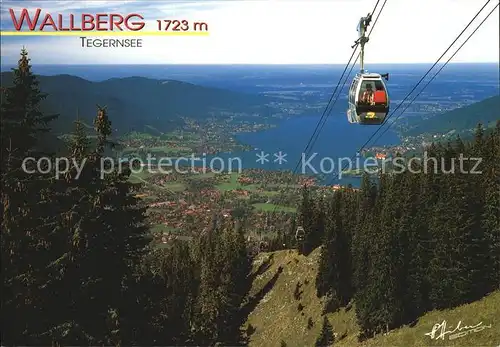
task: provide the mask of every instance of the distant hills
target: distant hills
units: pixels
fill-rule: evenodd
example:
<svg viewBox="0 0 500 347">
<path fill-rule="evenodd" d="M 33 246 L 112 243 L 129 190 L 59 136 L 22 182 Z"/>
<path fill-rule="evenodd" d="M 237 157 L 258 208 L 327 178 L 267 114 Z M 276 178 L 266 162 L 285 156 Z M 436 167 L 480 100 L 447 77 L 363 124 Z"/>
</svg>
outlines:
<svg viewBox="0 0 500 347">
<path fill-rule="evenodd" d="M 403 131 L 404 135 L 409 136 L 416 136 L 423 133 L 446 133 L 453 131 L 457 133 L 467 133 L 472 130 L 480 123 L 487 127 L 493 126 L 500 117 L 500 96 L 497 95 L 483 100 L 479 102 L 438 115 L 432 117 L 427 119 L 408 119 L 407 130 Z"/>
<path fill-rule="evenodd" d="M 183 125 L 183 117 L 201 120 L 214 116 L 221 117 L 225 112 L 243 115 L 258 114 L 261 120 L 274 111 L 271 107 L 267 106 L 273 99 L 265 96 L 248 94 L 172 80 L 160 80 L 142 77 L 114 78 L 99 82 L 94 82 L 70 75 L 39 76 L 40 89 L 49 96 L 43 104 L 44 112 L 59 114 L 59 119 L 51 125 L 56 134 L 60 135 L 72 131 L 77 113 L 85 124 L 91 125 L 96 112 L 96 104 L 107 106 L 114 128 L 120 134 L 131 131 L 150 132 L 156 135 L 160 132 L 166 132 Z M 492 126 L 500 117 L 500 96 L 497 95 L 476 103 L 425 119 L 418 117 L 409 117 L 401 129 L 403 136 L 415 136 L 425 133 L 435 134 L 451 132 L 461 134 L 468 134 L 479 122 L 486 126 Z M 12 84 L 12 72 L 1 72 L 2 87 Z"/>
<path fill-rule="evenodd" d="M 96 104 L 106 105 L 115 129 L 120 133 L 132 131 L 142 131 L 149 126 L 166 132 L 182 123 L 181 117 L 185 117 L 199 119 L 208 118 L 213 111 L 215 116 L 223 112 L 268 114 L 270 109 L 265 105 L 268 101 L 267 97 L 239 93 L 221 89 L 200 86 L 188 83 L 172 80 L 158 80 L 140 77 L 115 78 L 100 82 L 94 82 L 70 75 L 58 75 L 54 76 L 38 76 L 41 91 L 49 95 L 43 104 L 44 112 L 60 114 L 59 118 L 51 127 L 59 134 L 66 133 L 73 128 L 73 123 L 78 113 L 84 123 L 91 124 L 96 112 Z M 12 84 L 12 72 L 1 72 L 2 87 Z"/>
</svg>

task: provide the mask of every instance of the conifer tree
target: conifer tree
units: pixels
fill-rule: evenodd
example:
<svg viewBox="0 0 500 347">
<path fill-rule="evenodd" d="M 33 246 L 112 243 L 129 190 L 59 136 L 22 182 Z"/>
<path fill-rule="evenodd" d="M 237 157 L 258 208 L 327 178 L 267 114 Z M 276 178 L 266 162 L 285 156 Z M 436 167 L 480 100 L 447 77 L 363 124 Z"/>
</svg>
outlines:
<svg viewBox="0 0 500 347">
<path fill-rule="evenodd" d="M 146 243 L 144 221 L 144 210 L 138 207 L 138 200 L 132 195 L 131 186 L 127 181 L 130 170 L 119 171 L 115 168 L 105 166 L 109 161 L 102 160 L 111 130 L 111 123 L 104 108 L 99 108 L 95 123 L 95 129 L 98 136 L 95 150 L 87 150 L 88 143 L 82 130 L 81 124 L 77 124 L 74 140 L 70 148 L 77 161 L 85 164 L 80 175 L 69 175 L 66 179 L 71 190 L 72 202 L 68 216 L 71 220 L 67 231 L 70 236 L 70 261 L 65 270 L 68 278 L 67 288 L 72 288 L 73 293 L 68 304 L 68 318 L 73 322 L 66 336 L 67 343 L 89 343 L 120 344 L 123 334 L 120 330 L 121 325 L 127 326 L 126 318 L 134 319 L 125 314 L 129 307 L 125 299 L 125 285 L 133 280 L 133 268 L 142 255 Z"/>
<path fill-rule="evenodd" d="M 200 274 L 198 294 L 196 302 L 195 313 L 193 324 L 193 339 L 197 344 L 206 345 L 214 343 L 218 339 L 217 329 L 218 307 L 219 300 L 220 274 L 219 270 L 221 259 L 216 257 L 219 255 L 216 245 L 221 243 L 220 232 L 220 228 L 216 227 L 200 237 L 198 248 L 200 250 L 198 260 Z"/>
<path fill-rule="evenodd" d="M 326 234 L 323 247 L 320 258 L 318 274 L 316 282 L 317 293 L 319 297 L 330 293 L 329 299 L 335 301 L 329 304 L 337 307 L 346 305 L 349 301 L 352 295 L 351 280 L 352 273 L 351 262 L 351 252 L 346 229 L 343 223 L 342 206 L 346 199 L 343 192 L 337 192 L 333 196 L 327 215 Z"/>
<path fill-rule="evenodd" d="M 371 300 L 372 288 L 375 282 L 372 274 L 374 265 L 372 257 L 373 249 L 373 241 L 377 234 L 378 228 L 377 224 L 379 221 L 374 214 L 377 196 L 377 192 L 371 181 L 369 176 L 365 173 L 362 180 L 359 201 L 359 208 L 358 212 L 356 230 L 353 241 L 353 258 L 354 264 L 355 302 L 356 318 L 361 330 L 361 338 L 365 336 L 371 336 L 376 329 L 373 316 L 377 314 L 373 309 L 373 301 Z"/>
<path fill-rule="evenodd" d="M 431 289 L 431 302 L 438 308 L 455 306 L 478 298 L 484 295 L 485 284 L 482 279 L 486 277 L 484 270 L 479 264 L 485 264 L 488 245 L 481 224 L 483 201 L 479 180 L 465 173 L 459 172 L 458 158 L 465 147 L 459 140 L 456 145 L 447 145 L 441 158 L 446 170 L 455 170 L 450 174 L 441 173 L 440 183 L 442 193 L 438 200 L 431 226 L 432 237 L 435 241 L 434 253 L 429 274 L 431 284 L 440 278 L 441 286 L 434 285 Z"/>
<path fill-rule="evenodd" d="M 375 211 L 381 211 L 373 215 L 375 223 L 374 229 L 376 233 L 371 236 L 371 246 L 372 250 L 370 258 L 372 265 L 372 271 L 369 275 L 371 280 L 370 292 L 368 296 L 368 301 L 371 307 L 375 309 L 371 314 L 373 318 L 372 329 L 377 332 L 384 331 L 395 326 L 401 313 L 401 298 L 397 295 L 401 288 L 398 288 L 397 277 L 397 270 L 401 263 L 401 254 L 404 250 L 400 248 L 398 237 L 395 232 L 394 224 L 397 220 L 397 214 L 396 210 L 398 202 L 396 198 L 396 191 L 394 188 L 394 178 L 386 175 L 381 175 L 379 193 L 377 197 Z"/>
<path fill-rule="evenodd" d="M 134 319 L 127 319 L 123 322 L 122 329 L 122 343 L 125 345 L 150 345 L 173 344 L 174 335 L 178 333 L 181 337 L 184 331 L 177 330 L 173 331 L 169 329 L 168 323 L 171 318 L 183 319 L 183 317 L 171 317 L 167 314 L 168 310 L 169 289 L 167 284 L 166 275 L 168 272 L 167 267 L 171 264 L 168 250 L 160 249 L 152 249 L 142 260 L 140 264 L 137 264 L 135 273 L 134 280 L 127 282 L 127 286 L 126 295 L 124 301 L 128 304 L 126 315 Z M 181 273 L 181 277 L 187 274 Z"/>
<path fill-rule="evenodd" d="M 377 314 L 377 310 L 373 310 L 373 300 L 370 298 L 373 292 L 372 288 L 376 282 L 372 274 L 373 270 L 372 257 L 372 251 L 370 239 L 376 232 L 376 227 L 374 222 L 374 217 L 368 216 L 362 225 L 362 229 L 358 232 L 355 247 L 356 256 L 355 265 L 355 274 L 354 274 L 356 289 L 354 297 L 355 304 L 356 319 L 361 331 L 360 336 L 361 339 L 368 336 L 372 336 L 376 329 L 375 320 L 372 316 Z"/>
<path fill-rule="evenodd" d="M 22 162 L 27 155 L 36 155 L 38 142 L 40 135 L 49 131 L 49 123 L 58 117 L 55 115 L 46 115 L 41 112 L 41 102 L 45 99 L 47 95 L 41 92 L 38 86 L 38 79 L 32 72 L 27 50 L 23 48 L 21 51 L 21 58 L 19 59 L 17 68 L 13 69 L 13 85 L 4 89 L 1 108 L 2 113 L 1 122 L 2 135 L 1 138 L 1 152 L 2 168 L 17 169 L 21 167 Z"/>
<path fill-rule="evenodd" d="M 40 110 L 40 104 L 45 96 L 39 91 L 37 79 L 32 72 L 27 50 L 23 49 L 17 68 L 13 69 L 13 85 L 5 88 L 2 96 L 1 113 L 1 159 L 2 168 L 1 183 L 2 213 L 1 227 L 2 233 L 1 243 L 2 253 L 2 314 L 3 342 L 7 344 L 42 344 L 51 342 L 40 337 L 50 323 L 45 319 L 39 319 L 49 304 L 47 294 L 52 289 L 50 285 L 54 275 L 53 269 L 48 266 L 61 255 L 54 243 L 58 236 L 52 233 L 55 222 L 53 212 L 58 209 L 53 204 L 51 188 L 52 172 L 42 175 L 36 168 L 35 161 L 41 157 L 37 140 L 42 133 L 48 131 L 48 124 L 56 116 L 46 116 Z M 23 162 L 27 157 L 32 157 L 33 161 Z"/>
<path fill-rule="evenodd" d="M 324 197 L 320 192 L 316 200 L 311 202 L 313 210 L 312 216 L 311 229 L 306 235 L 306 244 L 310 252 L 321 244 L 324 238 L 325 226 L 325 214 Z"/>
<path fill-rule="evenodd" d="M 368 253 L 371 234 L 374 225 L 371 221 L 373 220 L 373 210 L 375 203 L 376 192 L 368 175 L 364 172 L 359 195 L 359 208 L 357 209 L 356 222 L 355 227 L 356 231 L 353 236 L 353 245 L 352 250 L 354 278 L 354 283 L 357 293 L 359 293 L 367 282 L 367 278 L 369 269 L 369 257 Z"/>
<path fill-rule="evenodd" d="M 242 325 L 241 306 L 250 288 L 250 275 L 251 265 L 244 237 L 244 231 L 240 223 L 235 226 L 231 224 L 220 225 L 200 238 L 198 248 L 203 251 L 199 253 L 200 275 L 200 283 L 195 310 L 193 332 L 194 343 L 205 345 L 217 342 L 230 345 L 240 345 L 242 341 L 240 326 Z"/>
<path fill-rule="evenodd" d="M 403 313 L 401 317 L 401 323 L 405 324 L 413 321 L 426 311 L 427 293 L 427 284 L 425 281 L 425 274 L 427 270 L 429 258 L 428 253 L 429 244 L 426 234 L 426 230 L 421 227 L 422 223 L 418 218 L 418 211 L 420 184 L 420 177 L 407 171 L 400 174 L 402 181 L 399 189 L 402 196 L 401 207 L 401 216 L 396 226 L 396 234 L 400 236 L 401 256 L 401 260 L 398 277 L 399 288 L 402 289 L 401 298 Z M 398 248 L 394 251 L 400 251 Z"/>
<path fill-rule="evenodd" d="M 430 289 L 430 297 L 433 308 L 440 308 L 449 307 L 458 303 L 461 299 L 462 293 L 457 285 L 456 280 L 460 275 L 460 269 L 456 267 L 456 247 L 463 244 L 461 237 L 458 232 L 455 220 L 458 216 L 456 210 L 457 206 L 452 206 L 451 201 L 455 204 L 461 203 L 462 198 L 455 200 L 457 197 L 452 195 L 457 191 L 452 190 L 453 184 L 453 175 L 449 175 L 445 178 L 442 170 L 434 177 L 439 185 L 436 191 L 438 194 L 434 208 L 430 215 L 430 232 L 433 243 L 432 250 L 433 252 L 428 275 L 429 277 L 429 283 L 439 283 L 439 285 L 433 285 Z M 449 146 L 438 159 L 440 160 L 444 172 L 450 168 L 451 150 Z"/>
<path fill-rule="evenodd" d="M 334 336 L 333 329 L 326 316 L 323 316 L 323 320 L 321 332 L 315 343 L 315 347 L 328 347 L 334 344 Z"/>
<path fill-rule="evenodd" d="M 482 222 L 485 232 L 485 236 L 489 245 L 487 253 L 489 260 L 487 265 L 488 279 L 488 290 L 500 289 L 500 215 L 498 211 L 500 204 L 500 182 L 498 179 L 498 172 L 500 172 L 500 120 L 496 122 L 496 127 L 488 137 L 483 152 L 483 160 L 485 163 L 483 170 L 483 182 L 485 194 L 485 198 Z"/>
<path fill-rule="evenodd" d="M 224 261 L 221 273 L 222 277 L 222 284 L 225 288 L 224 291 L 225 301 L 220 309 L 223 320 L 219 319 L 218 328 L 221 342 L 232 345 L 240 345 L 242 338 L 240 331 L 240 326 L 244 323 L 241 319 L 240 314 L 240 308 L 251 286 L 249 275 L 251 271 L 251 263 L 248 254 L 244 236 L 244 230 L 239 223 L 237 226 L 230 226 L 224 231 L 223 238 L 223 247 Z"/>
<path fill-rule="evenodd" d="M 484 226 L 483 219 L 485 204 L 485 191 L 484 178 L 480 175 L 471 173 L 472 168 L 475 164 L 473 161 L 469 160 L 464 163 L 460 163 L 456 176 L 457 182 L 457 196 L 462 197 L 463 207 L 462 214 L 459 221 L 462 235 L 463 234 L 465 247 L 462 253 L 462 257 L 465 261 L 464 268 L 464 276 L 466 280 L 464 289 L 465 295 L 463 302 L 470 302 L 478 299 L 484 296 L 489 290 L 489 278 L 491 278 L 490 266 L 484 266 L 492 263 L 488 253 L 489 245 L 489 241 Z M 480 123 L 476 129 L 474 141 L 466 147 L 460 138 L 457 139 L 455 146 L 460 159 L 470 157 L 482 157 L 484 154 L 484 147 L 485 143 L 484 130 Z M 486 162 L 481 162 L 476 170 L 484 172 Z"/>
<path fill-rule="evenodd" d="M 335 214 L 339 212 L 334 209 L 337 207 L 335 203 L 337 200 L 335 194 L 328 205 L 328 209 L 326 214 L 325 235 L 321 251 L 316 279 L 316 291 L 318 297 L 322 297 L 330 292 L 332 286 L 333 286 L 337 283 L 336 279 L 337 275 L 336 269 L 334 263 L 337 257 L 335 253 L 336 249 L 335 245 L 336 241 L 335 224 L 336 219 Z"/>
<path fill-rule="evenodd" d="M 91 144 L 89 139 L 86 133 L 85 128 L 83 124 L 79 118 L 75 121 L 75 127 L 72 140 L 69 145 L 69 151 L 70 157 L 80 161 L 84 159 L 89 153 Z"/>
</svg>

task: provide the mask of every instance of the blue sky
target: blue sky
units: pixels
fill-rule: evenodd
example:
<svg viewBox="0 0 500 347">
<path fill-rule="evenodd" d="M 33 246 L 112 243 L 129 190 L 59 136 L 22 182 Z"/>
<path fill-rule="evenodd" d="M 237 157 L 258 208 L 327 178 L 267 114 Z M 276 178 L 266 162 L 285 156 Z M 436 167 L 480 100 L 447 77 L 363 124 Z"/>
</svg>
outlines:
<svg viewBox="0 0 500 347">
<path fill-rule="evenodd" d="M 372 10 L 376 0 L 306 0 L 188 1 L 154 0 L 127 1 L 123 0 L 104 1 L 16 1 L 3 0 L 1 4 L 1 30 L 13 30 L 9 7 L 18 12 L 22 8 L 34 9 L 40 7 L 44 13 L 58 14 L 103 13 L 141 13 L 147 21 L 146 29 L 154 30 L 155 19 L 185 19 L 189 21 L 202 21 L 208 24 L 210 33 L 209 37 L 143 37 L 143 48 L 83 48 L 79 37 L 2 37 L 1 48 L 2 65 L 17 62 L 20 48 L 24 45 L 38 64 L 206 64 L 326 64 L 345 63 L 352 52 L 350 47 L 357 37 L 356 26 L 360 17 Z M 425 63 L 434 62 L 481 7 L 484 1 L 467 0 L 388 0 L 386 5 L 367 46 L 366 63 Z M 499 62 L 499 18 L 497 10 L 452 61 L 458 62 Z M 497 4 L 494 0 L 478 19 L 477 23 Z M 473 30 L 474 25 L 466 34 Z"/>
</svg>

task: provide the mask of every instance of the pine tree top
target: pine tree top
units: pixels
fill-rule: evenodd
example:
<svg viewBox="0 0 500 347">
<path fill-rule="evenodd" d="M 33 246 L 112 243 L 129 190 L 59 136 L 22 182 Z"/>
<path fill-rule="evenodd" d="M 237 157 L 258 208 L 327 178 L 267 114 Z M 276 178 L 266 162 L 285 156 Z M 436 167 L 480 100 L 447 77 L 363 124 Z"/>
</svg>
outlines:
<svg viewBox="0 0 500 347">
<path fill-rule="evenodd" d="M 21 54 L 21 57 L 18 62 L 18 67 L 19 71 L 22 75 L 26 75 L 30 74 L 30 66 L 29 64 L 30 60 L 28 56 L 28 51 L 23 47 L 20 54 Z"/>
<path fill-rule="evenodd" d="M 109 136 L 111 133 L 111 123 L 107 114 L 106 106 L 102 107 L 98 105 L 98 111 L 96 119 L 94 120 L 95 130 L 101 135 L 105 137 Z"/>
</svg>

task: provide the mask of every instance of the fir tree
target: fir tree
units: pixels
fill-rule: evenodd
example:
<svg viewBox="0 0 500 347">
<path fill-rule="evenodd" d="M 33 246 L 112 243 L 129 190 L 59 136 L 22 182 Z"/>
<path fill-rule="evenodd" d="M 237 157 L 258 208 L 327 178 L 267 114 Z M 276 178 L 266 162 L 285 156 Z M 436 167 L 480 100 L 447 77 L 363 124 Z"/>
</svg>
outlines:
<svg viewBox="0 0 500 347">
<path fill-rule="evenodd" d="M 82 130 L 81 124 L 77 124 L 74 140 L 70 145 L 70 149 L 76 161 L 84 164 L 80 177 L 74 170 L 67 178 L 67 183 L 71 192 L 72 206 L 67 214 L 71 221 L 67 226 L 71 244 L 69 262 L 65 270 L 67 275 L 67 288 L 72 288 L 72 296 L 68 300 L 68 318 L 75 322 L 71 326 L 70 333 L 65 333 L 66 343 L 92 343 L 117 344 L 121 343 L 120 325 L 128 326 L 125 318 L 133 319 L 125 314 L 129 307 L 125 299 L 125 284 L 133 280 L 133 268 L 143 254 L 145 243 L 144 210 L 138 207 L 138 201 L 132 194 L 132 188 L 128 180 L 129 171 L 125 170 L 119 172 L 115 169 L 103 166 L 103 154 L 110 134 L 111 125 L 105 109 L 100 108 L 95 122 L 98 139 L 95 150 L 87 150 L 88 142 Z M 84 330 L 85 334 L 77 333 Z"/>
<path fill-rule="evenodd" d="M 429 258 L 428 251 L 428 238 L 426 234 L 426 228 L 422 226 L 422 222 L 418 217 L 418 206 L 419 202 L 418 198 L 420 189 L 420 177 L 416 174 L 412 174 L 407 171 L 401 174 L 402 184 L 399 189 L 402 195 L 401 210 L 401 216 L 396 226 L 396 232 L 400 237 L 402 263 L 398 273 L 399 288 L 404 289 L 401 297 L 403 308 L 403 314 L 401 318 L 401 323 L 408 323 L 413 321 L 426 311 L 426 302 L 428 301 L 427 292 L 428 285 L 425 281 L 425 274 L 427 270 Z"/>
<path fill-rule="evenodd" d="M 327 347 L 331 346 L 334 342 L 334 336 L 333 329 L 326 316 L 323 316 L 323 320 L 321 332 L 315 343 L 315 347 Z"/>
<path fill-rule="evenodd" d="M 342 209 L 346 199 L 342 192 L 338 192 L 333 195 L 331 206 L 330 204 L 327 215 L 326 236 L 320 258 L 319 267 L 316 283 L 317 293 L 319 297 L 330 293 L 329 299 L 334 301 L 328 305 L 331 308 L 337 306 L 337 307 L 346 305 L 349 301 L 352 295 L 351 280 L 352 273 L 351 262 L 351 251 L 349 243 L 342 213 Z"/>
<path fill-rule="evenodd" d="M 40 104 L 48 96 L 39 90 L 37 77 L 32 73 L 27 51 L 23 47 L 17 68 L 13 69 L 13 85 L 4 89 L 1 108 L 2 113 L 1 122 L 2 135 L 1 138 L 1 151 L 2 168 L 19 169 L 24 158 L 29 155 L 37 155 L 37 146 L 40 135 L 49 131 L 48 124 L 58 116 L 42 114 Z"/>
<path fill-rule="evenodd" d="M 482 219 L 482 226 L 484 230 L 486 239 L 489 246 L 487 252 L 489 260 L 486 264 L 487 278 L 488 283 L 486 287 L 488 291 L 500 289 L 500 215 L 498 210 L 500 205 L 500 182 L 498 179 L 498 172 L 500 172 L 500 120 L 496 122 L 496 126 L 485 142 L 482 152 L 483 155 L 478 158 L 482 158 L 485 163 L 482 176 L 485 195 Z"/>
<path fill-rule="evenodd" d="M 219 299 L 220 273 L 219 268 L 221 259 L 217 258 L 218 254 L 217 249 L 217 244 L 220 244 L 220 229 L 216 227 L 200 237 L 198 248 L 200 250 L 198 260 L 200 275 L 199 286 L 195 308 L 195 315 L 193 319 L 193 339 L 197 344 L 206 345 L 216 342 L 218 337 L 217 326 Z"/>
<path fill-rule="evenodd" d="M 315 201 L 310 201 L 310 204 L 312 204 L 312 216 L 311 227 L 310 231 L 306 235 L 306 242 L 307 254 L 316 248 L 321 245 L 324 237 L 325 227 L 325 210 L 323 196 L 319 195 Z"/>
<path fill-rule="evenodd" d="M 50 339 L 41 336 L 52 322 L 43 314 L 50 305 L 50 299 L 46 296 L 53 288 L 51 284 L 56 274 L 50 264 L 59 258 L 61 250 L 56 247 L 58 236 L 53 233 L 55 223 L 54 212 L 58 209 L 53 200 L 50 174 L 44 175 L 37 171 L 35 161 L 40 158 L 38 137 L 48 130 L 47 125 L 56 116 L 46 116 L 40 110 L 40 104 L 45 96 L 39 91 L 37 79 L 32 73 L 27 51 L 23 49 L 17 68 L 13 70 L 13 85 L 4 89 L 1 107 L 1 154 L 2 174 L 1 179 L 2 219 L 1 223 L 2 271 L 3 278 L 2 291 L 2 314 L 3 342 L 9 344 L 50 344 Z M 23 162 L 27 157 L 33 157 L 33 161 Z"/>
</svg>

